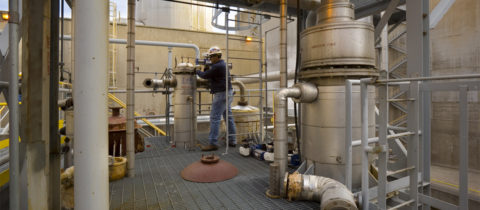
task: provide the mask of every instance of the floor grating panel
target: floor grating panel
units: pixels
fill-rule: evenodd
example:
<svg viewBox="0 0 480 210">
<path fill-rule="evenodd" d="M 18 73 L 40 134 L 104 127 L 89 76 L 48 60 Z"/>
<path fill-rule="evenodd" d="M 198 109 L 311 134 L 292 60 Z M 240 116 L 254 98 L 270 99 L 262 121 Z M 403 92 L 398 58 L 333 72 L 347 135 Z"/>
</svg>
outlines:
<svg viewBox="0 0 480 210">
<path fill-rule="evenodd" d="M 268 163 L 249 157 L 243 157 L 234 149 L 229 149 L 229 155 L 221 156 L 225 150 L 224 146 L 213 153 L 236 166 L 240 173 L 233 179 L 217 183 L 196 183 L 183 180 L 180 175 L 181 170 L 201 157 L 202 152 L 198 149 L 194 151 L 185 151 L 180 148 L 171 148 L 164 138 L 144 140 L 147 146 L 145 152 L 136 154 L 135 171 L 137 175 L 133 178 L 125 178 L 110 183 L 110 209 L 117 210 L 170 209 L 174 210 L 189 209 L 227 209 L 231 210 L 240 209 L 319 209 L 319 204 L 315 202 L 290 202 L 284 199 L 271 199 L 265 196 L 265 192 L 268 187 Z M 205 137 L 201 142 L 205 143 Z"/>
</svg>

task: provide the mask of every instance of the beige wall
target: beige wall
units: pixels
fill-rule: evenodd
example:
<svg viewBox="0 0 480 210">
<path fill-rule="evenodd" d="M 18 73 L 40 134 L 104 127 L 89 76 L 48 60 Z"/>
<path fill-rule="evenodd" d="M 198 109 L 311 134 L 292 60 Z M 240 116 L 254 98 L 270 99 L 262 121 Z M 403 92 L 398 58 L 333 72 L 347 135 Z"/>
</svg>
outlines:
<svg viewBox="0 0 480 210">
<path fill-rule="evenodd" d="M 226 43 L 225 34 L 161 28 L 154 27 L 136 26 L 136 40 L 143 40 L 168 42 L 189 43 L 196 44 L 200 49 L 201 53 L 206 52 L 211 46 L 216 45 L 225 51 Z M 158 72 L 156 78 L 160 78 L 162 74 L 167 67 L 168 61 L 168 48 L 164 47 L 144 46 L 136 46 L 136 59 L 135 64 L 138 72 Z M 136 111 L 143 115 L 153 115 L 164 114 L 165 106 L 165 96 L 161 94 L 139 93 L 135 95 Z M 258 43 L 250 42 L 230 40 L 229 45 L 229 57 L 258 58 Z M 126 89 L 126 45 L 117 45 L 116 62 L 115 62 L 117 74 L 117 85 L 118 89 Z M 259 72 L 259 65 L 258 61 L 230 59 L 229 62 L 233 64 L 232 74 L 243 75 Z M 182 60 L 182 56 L 184 62 L 195 63 L 195 53 L 193 49 L 173 48 L 172 50 L 175 66 L 175 59 L 179 64 Z M 147 89 L 141 84 L 145 78 L 154 78 L 155 74 L 149 74 L 137 73 L 135 76 L 135 89 Z M 65 53 L 66 69 L 71 69 L 71 63 L 70 52 L 71 54 L 70 42 L 65 42 Z M 127 29 L 125 25 L 119 25 L 117 38 L 126 39 Z M 202 95 L 202 103 L 209 103 L 211 98 L 209 93 Z M 250 104 L 255 105 L 258 103 L 258 98 L 250 98 Z M 116 93 L 117 97 L 125 101 L 125 94 Z M 243 40 L 243 36 L 230 35 L 231 38 Z M 70 29 L 70 24 L 66 23 L 66 34 Z M 251 87 L 258 88 L 258 84 Z"/>
<path fill-rule="evenodd" d="M 431 32 L 431 51 L 432 75 L 473 74 L 480 74 L 480 1 L 476 0 L 457 0 L 439 23 Z M 437 92 L 432 95 L 432 164 L 454 167 L 458 167 L 459 161 L 458 155 L 459 143 L 459 129 L 458 92 Z M 468 96 L 469 102 L 469 167 L 472 169 L 480 170 L 480 108 L 479 98 L 480 96 L 478 91 L 471 91 Z"/>
</svg>

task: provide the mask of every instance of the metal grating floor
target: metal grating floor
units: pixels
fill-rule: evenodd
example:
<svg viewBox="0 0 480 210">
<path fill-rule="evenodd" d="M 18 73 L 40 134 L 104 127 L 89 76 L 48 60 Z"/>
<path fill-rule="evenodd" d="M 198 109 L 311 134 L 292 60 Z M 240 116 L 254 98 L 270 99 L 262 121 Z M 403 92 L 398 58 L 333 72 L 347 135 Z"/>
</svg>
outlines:
<svg viewBox="0 0 480 210">
<path fill-rule="evenodd" d="M 117 209 L 319 209 L 319 204 L 315 202 L 290 202 L 284 199 L 271 199 L 265 196 L 265 192 L 268 187 L 268 164 L 251 157 L 243 157 L 234 149 L 229 149 L 229 154 L 225 156 L 220 156 L 226 149 L 222 147 L 214 153 L 239 168 L 239 174 L 233 179 L 217 183 L 195 183 L 183 180 L 179 174 L 182 169 L 200 158 L 202 152 L 198 151 L 187 152 L 182 149 L 170 148 L 166 139 L 146 139 L 145 144 L 150 146 L 146 148 L 145 152 L 136 154 L 136 176 L 132 178 L 125 178 L 110 183 L 110 209 Z"/>
</svg>

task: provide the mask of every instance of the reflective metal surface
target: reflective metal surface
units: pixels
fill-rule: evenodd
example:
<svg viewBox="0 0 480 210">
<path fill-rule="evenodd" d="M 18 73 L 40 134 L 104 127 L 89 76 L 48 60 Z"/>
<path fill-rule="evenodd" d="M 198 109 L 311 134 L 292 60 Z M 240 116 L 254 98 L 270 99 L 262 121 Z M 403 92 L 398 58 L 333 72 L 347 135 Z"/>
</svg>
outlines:
<svg viewBox="0 0 480 210">
<path fill-rule="evenodd" d="M 303 69 L 328 66 L 333 65 L 358 65 L 375 66 L 375 56 L 373 34 L 374 30 L 372 25 L 364 22 L 354 21 L 344 21 L 342 22 L 336 22 L 321 24 L 307 29 L 301 33 L 301 41 L 300 48 L 302 55 L 301 65 Z"/>
<path fill-rule="evenodd" d="M 344 180 L 345 154 L 344 155 L 345 147 L 344 143 L 345 135 L 345 87 L 341 85 L 337 86 L 317 86 L 319 93 L 316 102 L 302 104 L 301 122 L 302 142 L 302 154 L 304 159 L 312 161 L 315 165 L 315 175 L 324 176 L 343 181 Z M 361 172 L 360 168 L 361 162 L 361 154 L 360 147 L 355 147 L 352 154 L 353 164 L 353 187 L 359 187 Z M 374 110 L 375 102 L 375 86 L 369 87 L 369 110 L 373 110 L 369 114 L 369 129 L 370 137 L 374 137 L 375 133 L 375 114 Z M 353 106 L 352 127 L 352 139 L 358 139 L 361 137 L 360 106 Z M 360 86 L 353 86 L 353 91 L 352 96 L 354 104 L 359 104 L 360 100 Z"/>
<path fill-rule="evenodd" d="M 177 83 L 175 88 L 173 97 L 174 105 L 174 135 L 173 137 L 176 147 L 180 147 L 188 150 L 192 149 L 195 145 L 195 139 L 197 127 L 196 120 L 196 107 L 195 103 L 196 99 L 196 89 L 197 83 L 195 71 L 195 67 L 184 65 L 179 65 L 173 73 L 175 74 L 176 82 Z"/>
<path fill-rule="evenodd" d="M 301 41 L 300 48 L 302 55 L 301 66 L 303 70 L 314 68 L 340 65 L 341 66 L 355 65 L 370 66 L 375 66 L 374 33 L 374 29 L 372 24 L 364 21 L 355 21 L 353 6 L 348 0 L 328 0 L 322 1 L 321 5 L 317 10 L 317 25 L 304 30 L 301 34 Z"/>
</svg>

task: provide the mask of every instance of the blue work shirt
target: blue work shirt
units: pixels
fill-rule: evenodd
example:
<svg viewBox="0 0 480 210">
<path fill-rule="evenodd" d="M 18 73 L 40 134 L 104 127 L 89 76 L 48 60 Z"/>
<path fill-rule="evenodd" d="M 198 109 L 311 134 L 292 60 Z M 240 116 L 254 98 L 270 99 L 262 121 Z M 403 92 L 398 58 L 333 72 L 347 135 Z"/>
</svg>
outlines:
<svg viewBox="0 0 480 210">
<path fill-rule="evenodd" d="M 225 61 L 221 60 L 215 64 L 211 64 L 209 70 L 203 72 L 199 70 L 196 72 L 199 77 L 204 79 L 208 79 L 210 83 L 211 93 L 213 93 L 222 92 L 226 90 L 225 85 L 226 87 L 226 81 L 225 76 L 226 68 Z M 228 85 L 229 90 L 232 89 L 230 74 L 228 71 L 228 76 L 229 80 Z"/>
</svg>

